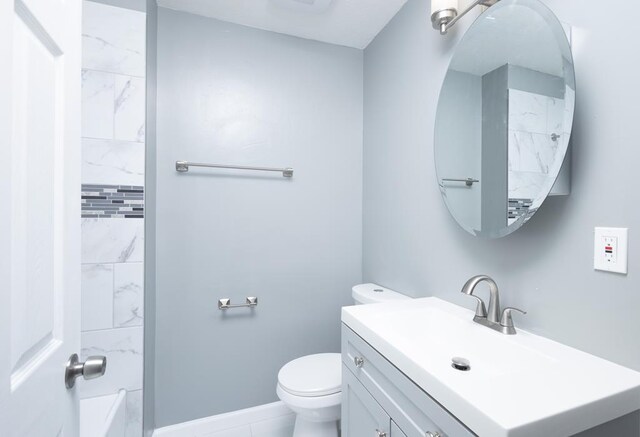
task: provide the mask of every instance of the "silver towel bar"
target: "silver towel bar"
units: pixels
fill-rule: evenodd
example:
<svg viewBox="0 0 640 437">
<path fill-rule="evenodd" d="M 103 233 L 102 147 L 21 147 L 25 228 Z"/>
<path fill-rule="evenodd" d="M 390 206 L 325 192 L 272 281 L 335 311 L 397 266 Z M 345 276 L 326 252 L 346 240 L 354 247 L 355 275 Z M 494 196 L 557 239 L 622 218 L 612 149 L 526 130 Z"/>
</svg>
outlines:
<svg viewBox="0 0 640 437">
<path fill-rule="evenodd" d="M 443 178 L 442 181 L 445 182 L 445 181 L 452 182 L 465 182 L 465 185 L 470 187 L 474 184 L 472 183 L 476 183 L 481 182 L 477 179 L 471 178 L 459 179 L 461 178 Z"/>
<path fill-rule="evenodd" d="M 184 161 L 176 161 L 175 167 L 177 172 L 188 172 L 190 166 L 197 167 L 217 168 L 228 169 L 258 171 L 277 172 L 282 173 L 282 177 L 292 177 L 294 172 L 293 168 L 279 168 L 263 167 L 241 166 L 214 164 L 199 163 Z"/>
<path fill-rule="evenodd" d="M 218 300 L 218 309 L 223 310 L 235 308 L 248 307 L 256 307 L 258 304 L 258 297 L 246 297 L 246 303 L 242 304 L 231 304 L 231 300 L 228 298 L 223 298 Z"/>
</svg>

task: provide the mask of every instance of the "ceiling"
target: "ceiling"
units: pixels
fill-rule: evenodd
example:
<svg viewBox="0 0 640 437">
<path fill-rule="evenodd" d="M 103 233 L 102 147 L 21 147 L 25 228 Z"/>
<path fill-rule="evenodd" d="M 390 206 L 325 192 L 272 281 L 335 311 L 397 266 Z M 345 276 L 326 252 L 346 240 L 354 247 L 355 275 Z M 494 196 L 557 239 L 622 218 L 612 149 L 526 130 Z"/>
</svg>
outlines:
<svg viewBox="0 0 640 437">
<path fill-rule="evenodd" d="M 397 13 L 407 0 L 195 0 L 158 0 L 159 6 L 218 19 L 224 21 L 303 38 L 360 49 L 364 49 Z"/>
<path fill-rule="evenodd" d="M 557 21 L 544 6 L 535 10 L 528 4 L 522 6 L 518 3 L 508 4 L 504 2 L 493 7 L 475 22 L 474 26 L 467 32 L 457 48 L 451 64 L 451 69 L 480 76 L 506 64 L 521 66 L 540 72 L 563 77 L 565 65 L 563 58 L 569 55 L 558 42 L 560 38 L 564 38 L 564 31 L 558 22 L 554 27 L 552 20 Z"/>
</svg>

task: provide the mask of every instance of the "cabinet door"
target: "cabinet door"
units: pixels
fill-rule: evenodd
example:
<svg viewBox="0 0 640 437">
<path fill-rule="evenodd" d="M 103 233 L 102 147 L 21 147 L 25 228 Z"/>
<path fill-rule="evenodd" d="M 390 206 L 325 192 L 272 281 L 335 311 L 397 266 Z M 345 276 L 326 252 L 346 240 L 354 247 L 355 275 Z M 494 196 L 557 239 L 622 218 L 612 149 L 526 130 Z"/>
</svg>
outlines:
<svg viewBox="0 0 640 437">
<path fill-rule="evenodd" d="M 362 385 L 346 366 L 343 365 L 343 389 L 342 412 L 342 437 L 389 437 L 391 433 L 390 427 L 391 421 L 389 416 Z"/>
<path fill-rule="evenodd" d="M 412 381 L 347 326 L 343 324 L 342 339 L 342 354 L 344 364 L 385 411 L 408 437 L 424 437 L 429 434 L 453 437 L 478 437 L 466 427 Z"/>
<path fill-rule="evenodd" d="M 400 429 L 394 421 L 391 421 L 391 437 L 407 437 L 405 433 Z"/>
</svg>

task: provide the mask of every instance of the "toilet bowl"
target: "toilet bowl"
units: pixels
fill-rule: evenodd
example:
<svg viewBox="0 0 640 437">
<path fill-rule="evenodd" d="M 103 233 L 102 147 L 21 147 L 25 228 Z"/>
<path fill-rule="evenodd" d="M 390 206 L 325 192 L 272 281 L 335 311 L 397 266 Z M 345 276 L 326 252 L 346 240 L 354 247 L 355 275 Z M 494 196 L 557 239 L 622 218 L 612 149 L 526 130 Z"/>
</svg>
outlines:
<svg viewBox="0 0 640 437">
<path fill-rule="evenodd" d="M 341 353 L 325 353 L 303 356 L 287 363 L 280 369 L 276 391 L 278 396 L 296 415 L 293 437 L 338 437 L 342 395 L 341 391 L 342 377 Z M 409 297 L 377 285 L 369 283 L 357 285 L 352 288 L 352 296 L 356 304 L 363 304 L 376 303 L 409 299 Z"/>
<path fill-rule="evenodd" d="M 338 437 L 341 400 L 341 355 L 337 353 L 325 353 L 323 354 L 309 355 L 293 360 L 282 367 L 278 375 L 277 395 L 296 415 L 293 437 Z"/>
</svg>

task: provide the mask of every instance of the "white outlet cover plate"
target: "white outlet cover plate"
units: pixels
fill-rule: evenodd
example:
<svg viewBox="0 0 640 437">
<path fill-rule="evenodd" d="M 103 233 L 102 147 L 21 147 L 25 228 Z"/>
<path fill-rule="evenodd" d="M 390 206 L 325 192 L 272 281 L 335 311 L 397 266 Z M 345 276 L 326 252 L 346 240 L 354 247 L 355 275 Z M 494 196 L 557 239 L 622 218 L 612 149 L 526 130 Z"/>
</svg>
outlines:
<svg viewBox="0 0 640 437">
<path fill-rule="evenodd" d="M 604 271 L 627 274 L 628 270 L 627 253 L 628 255 L 628 228 L 616 228 L 596 227 L 594 234 L 594 269 Z M 605 251 L 605 243 L 608 238 L 612 243 L 613 253 L 608 255 Z"/>
</svg>

